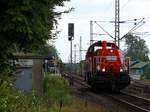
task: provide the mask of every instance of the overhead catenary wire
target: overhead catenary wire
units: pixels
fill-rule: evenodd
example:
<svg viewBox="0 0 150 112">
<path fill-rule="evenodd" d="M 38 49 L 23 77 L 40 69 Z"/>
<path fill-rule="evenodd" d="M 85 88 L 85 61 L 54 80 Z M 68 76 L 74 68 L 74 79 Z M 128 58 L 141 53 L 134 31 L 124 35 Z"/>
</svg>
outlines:
<svg viewBox="0 0 150 112">
<path fill-rule="evenodd" d="M 107 32 L 109 31 L 107 31 L 100 25 L 95 21 L 94 21 L 104 32 L 112 38 L 114 39 L 114 37 L 109 33 Z"/>
<path fill-rule="evenodd" d="M 142 23 L 137 26 L 137 27 L 132 30 L 132 32 L 139 28 L 140 27 L 144 24 L 145 24 L 145 21 L 142 22 Z"/>
<path fill-rule="evenodd" d="M 123 6 L 122 5 L 120 9 L 122 9 L 126 7 L 129 2 L 131 2 L 131 0 L 127 0 L 127 1 Z M 109 22 L 110 23 L 114 23 L 116 21 L 96 21 L 99 22 L 108 23 L 104 26 L 107 26 Z M 131 22 L 135 20 L 126 20 L 124 21 L 120 21 L 120 23 L 131 23 L 128 21 L 132 21 Z M 110 2 L 111 8 L 114 3 L 114 0 L 113 0 Z M 109 6 L 107 12 L 108 12 L 110 8 Z M 111 19 L 113 19 L 112 17 Z M 106 12 L 105 13 L 106 15 Z"/>
<path fill-rule="evenodd" d="M 128 32 L 131 32 L 135 30 L 136 29 L 138 28 L 136 27 L 140 27 L 138 26 L 142 24 L 140 23 L 145 23 L 144 20 L 146 18 L 142 18 L 138 23 L 135 23 L 135 26 Z"/>
<path fill-rule="evenodd" d="M 128 31 L 125 35 L 124 34 L 122 38 L 119 39 L 122 40 L 125 36 L 126 34 L 131 33 L 140 27 L 144 24 L 145 24 L 145 23 L 144 19 L 146 18 L 142 18 L 139 22 L 135 24 L 135 26 Z"/>
<path fill-rule="evenodd" d="M 109 18 L 110 16 L 108 17 L 105 15 L 111 15 L 107 13 L 114 13 L 112 12 L 111 12 L 113 7 L 112 7 L 114 3 L 114 0 L 113 0 L 111 1 L 110 1 L 106 8 L 107 9 L 103 15 L 103 16 L 99 18 L 105 17 L 104 16 L 104 14 L 106 18 Z M 110 23 L 108 21 L 104 21 L 102 22 L 107 23 L 103 26 L 105 27 Z M 112 17 L 109 19 L 111 20 L 112 18 Z"/>
<path fill-rule="evenodd" d="M 121 9 L 125 8 L 128 4 L 130 1 L 131 3 L 131 0 L 127 0 L 127 2 L 121 6 Z"/>
<path fill-rule="evenodd" d="M 132 19 L 120 21 L 120 20 L 116 22 L 117 24 L 132 23 L 136 24 L 124 35 L 122 36 L 124 37 L 118 37 L 116 40 L 118 41 L 118 45 L 119 45 L 119 41 L 123 39 L 126 34 L 132 32 L 136 30 L 144 24 L 145 24 L 145 23 L 144 19 L 146 18 L 138 18 L 136 19 Z M 103 24 L 103 26 L 99 24 L 98 23 L 98 22 L 107 23 L 107 24 L 110 23 L 116 23 L 114 22 L 116 21 L 94 21 L 94 23 L 96 23 L 101 29 L 102 30 L 107 34 L 105 35 L 109 35 L 111 38 L 115 39 L 115 37 L 110 34 L 106 29 L 106 27 L 105 29 Z M 127 4 L 132 0 L 127 0 L 126 3 L 120 8 L 125 8 L 123 7 L 127 6 Z M 100 34 L 95 34 L 97 35 L 102 35 Z M 117 31 L 119 31 L 118 29 Z M 96 33 L 92 33 L 94 34 Z"/>
<path fill-rule="evenodd" d="M 142 19 L 144 18 L 139 18 L 135 19 L 132 19 L 119 21 L 119 23 L 134 23 L 134 22 Z M 96 21 L 96 22 L 109 23 L 114 23 L 116 21 Z"/>
</svg>

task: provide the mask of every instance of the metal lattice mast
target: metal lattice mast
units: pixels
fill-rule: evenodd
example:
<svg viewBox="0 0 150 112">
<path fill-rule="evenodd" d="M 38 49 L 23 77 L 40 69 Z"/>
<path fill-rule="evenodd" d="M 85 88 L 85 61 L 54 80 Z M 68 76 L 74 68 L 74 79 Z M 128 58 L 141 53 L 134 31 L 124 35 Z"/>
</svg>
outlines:
<svg viewBox="0 0 150 112">
<path fill-rule="evenodd" d="M 120 47 L 120 1 L 119 0 L 115 0 L 115 44 L 119 45 L 117 46 Z"/>
</svg>

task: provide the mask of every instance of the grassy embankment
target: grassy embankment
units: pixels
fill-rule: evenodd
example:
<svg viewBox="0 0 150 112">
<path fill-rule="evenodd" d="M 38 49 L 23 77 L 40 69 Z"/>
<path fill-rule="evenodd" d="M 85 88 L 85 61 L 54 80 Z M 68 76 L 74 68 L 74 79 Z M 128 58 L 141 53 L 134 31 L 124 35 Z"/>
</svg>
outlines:
<svg viewBox="0 0 150 112">
<path fill-rule="evenodd" d="M 50 74 L 45 77 L 43 87 L 44 85 L 44 95 L 42 96 L 38 96 L 35 91 L 34 91 L 30 93 L 25 93 L 18 91 L 14 89 L 11 83 L 5 81 L 1 83 L 0 90 L 1 90 L 0 95 L 0 112 L 105 112 L 104 108 L 91 103 L 86 103 L 85 105 L 85 101 L 72 95 L 70 92 L 69 85 L 67 81 L 63 78 L 59 76 L 50 75 Z"/>
</svg>

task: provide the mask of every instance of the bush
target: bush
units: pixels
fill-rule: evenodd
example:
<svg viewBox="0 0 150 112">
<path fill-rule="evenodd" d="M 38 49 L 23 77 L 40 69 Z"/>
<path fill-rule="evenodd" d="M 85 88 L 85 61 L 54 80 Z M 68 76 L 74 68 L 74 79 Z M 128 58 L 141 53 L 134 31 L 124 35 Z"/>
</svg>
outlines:
<svg viewBox="0 0 150 112">
<path fill-rule="evenodd" d="M 59 105 L 59 111 L 60 111 L 62 106 L 66 104 L 70 103 L 71 99 L 71 96 L 69 94 L 69 85 L 68 83 L 63 77 L 59 76 L 51 75 L 47 75 L 44 80 L 44 93 L 46 97 L 48 100 L 49 104 L 54 103 L 57 105 Z"/>
<path fill-rule="evenodd" d="M 35 92 L 34 91 L 31 93 L 26 94 L 15 90 L 8 82 L 4 81 L 1 85 L 0 88 L 1 92 L 0 93 L 0 112 L 47 112 L 51 109 L 50 108 L 46 103 L 45 100 L 41 97 L 37 96 Z"/>
<path fill-rule="evenodd" d="M 144 79 L 150 80 L 150 65 L 147 66 L 149 67 L 146 67 L 144 74 Z"/>
<path fill-rule="evenodd" d="M 48 75 L 50 76 L 46 76 L 44 80 L 44 89 L 45 93 L 44 96 L 39 96 L 33 91 L 30 93 L 26 93 L 19 91 L 15 90 L 13 86 L 10 81 L 5 81 L 2 79 L 0 79 L 1 84 L 0 85 L 0 112 L 58 112 L 58 108 L 59 110 L 59 112 L 61 111 L 61 107 L 66 104 L 70 103 L 71 100 L 70 99 L 68 82 L 63 78 L 60 76 L 52 76 Z M 51 105 L 52 104 L 54 105 Z"/>
</svg>

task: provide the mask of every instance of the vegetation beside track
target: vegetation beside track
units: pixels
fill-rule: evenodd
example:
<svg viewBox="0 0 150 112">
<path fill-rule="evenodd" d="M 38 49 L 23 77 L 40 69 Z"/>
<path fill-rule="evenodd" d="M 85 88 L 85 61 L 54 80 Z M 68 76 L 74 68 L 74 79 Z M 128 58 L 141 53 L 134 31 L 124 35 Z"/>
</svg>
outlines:
<svg viewBox="0 0 150 112">
<path fill-rule="evenodd" d="M 31 93 L 25 93 L 15 90 L 12 85 L 9 85 L 11 84 L 5 81 L 1 84 L 0 88 L 1 92 L 0 93 L 0 111 L 3 112 L 36 112 L 34 111 L 39 112 L 48 112 L 49 108 L 50 109 L 46 102 L 45 103 L 44 97 L 41 97 L 37 95 L 36 94 L 34 91 Z"/>
<path fill-rule="evenodd" d="M 74 92 L 73 95 L 71 91 L 70 92 L 70 87 L 68 85 L 68 81 L 66 81 L 63 77 L 55 75 L 48 75 L 45 77 L 44 84 L 44 88 L 45 96 L 46 96 L 48 100 L 49 98 L 48 103 L 52 105 L 53 105 L 53 111 L 62 112 L 77 112 L 75 111 L 82 112 L 106 112 L 104 108 L 105 107 L 100 106 L 100 105 L 95 103 L 91 103 L 91 102 L 86 100 L 86 99 L 79 97 L 76 96 Z"/>
<path fill-rule="evenodd" d="M 71 103 L 71 98 L 72 100 L 69 89 L 69 84 L 67 80 L 62 77 L 58 75 L 55 75 L 49 74 L 45 77 L 44 82 L 44 95 L 46 98 L 48 103 L 52 105 L 54 105 L 54 107 L 58 107 L 59 111 L 60 112 L 62 107 Z"/>
<path fill-rule="evenodd" d="M 106 110 L 103 106 L 99 106 L 99 105 L 95 103 L 87 102 L 86 100 L 78 98 L 79 97 L 73 97 L 73 99 L 72 103 L 68 106 L 66 106 L 62 108 L 62 112 L 106 112 Z"/>
<path fill-rule="evenodd" d="M 63 78 L 59 76 L 54 76 L 48 75 L 45 77 L 44 84 L 44 94 L 42 95 L 37 95 L 35 91 L 33 91 L 30 93 L 23 92 L 16 90 L 10 82 L 4 81 L 1 83 L 0 90 L 1 90 L 0 95 L 0 111 L 3 112 L 56 112 L 61 111 L 61 107 L 62 107 L 71 103 L 71 96 L 69 92 L 69 86 L 67 81 Z"/>
</svg>

